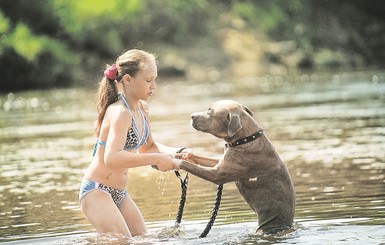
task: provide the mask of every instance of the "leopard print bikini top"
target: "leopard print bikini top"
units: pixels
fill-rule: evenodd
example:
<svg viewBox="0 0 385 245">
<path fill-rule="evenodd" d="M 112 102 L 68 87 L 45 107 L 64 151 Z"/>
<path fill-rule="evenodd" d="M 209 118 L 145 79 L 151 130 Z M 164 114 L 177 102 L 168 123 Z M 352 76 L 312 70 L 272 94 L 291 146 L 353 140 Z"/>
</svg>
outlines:
<svg viewBox="0 0 385 245">
<path fill-rule="evenodd" d="M 147 142 L 149 135 L 149 128 L 147 119 L 144 114 L 144 113 L 141 108 L 139 111 L 141 112 L 143 123 L 143 127 L 142 136 L 140 136 L 139 130 L 135 122 L 135 120 L 133 114 L 132 114 L 127 102 L 122 94 L 120 93 L 117 99 L 121 99 L 126 107 L 130 112 L 132 115 L 132 125 L 130 129 L 127 133 L 126 140 L 124 147 L 124 150 L 136 150 L 141 146 Z M 103 141 L 98 139 L 97 140 L 94 146 L 94 150 L 93 155 L 95 155 L 98 145 L 104 147 L 105 147 L 107 141 Z"/>
<path fill-rule="evenodd" d="M 130 129 L 127 134 L 126 141 L 124 148 L 126 150 L 135 150 L 147 142 L 149 132 L 149 128 L 147 120 L 142 109 L 138 109 L 141 113 L 143 122 L 143 126 L 142 137 L 140 137 L 139 131 L 136 125 L 135 120 L 133 115 L 132 118 L 132 125 Z M 127 109 L 131 112 L 127 102 L 122 94 L 121 95 L 120 93 L 118 98 L 122 100 Z"/>
</svg>

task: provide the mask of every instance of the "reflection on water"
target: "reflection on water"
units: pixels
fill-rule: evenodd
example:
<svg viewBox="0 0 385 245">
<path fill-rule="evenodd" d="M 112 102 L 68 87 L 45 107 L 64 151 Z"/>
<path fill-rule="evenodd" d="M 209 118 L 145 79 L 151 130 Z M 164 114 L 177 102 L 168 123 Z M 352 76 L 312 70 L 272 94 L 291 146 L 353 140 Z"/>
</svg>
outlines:
<svg viewBox="0 0 385 245">
<path fill-rule="evenodd" d="M 289 77 L 267 77 L 238 81 L 231 81 L 213 84 L 182 82 L 159 82 L 157 94 L 150 101 L 152 130 L 156 140 L 169 145 L 192 147 L 196 153 L 219 157 L 223 151 L 223 142 L 210 135 L 195 131 L 189 124 L 189 116 L 192 112 L 205 110 L 211 102 L 220 99 L 234 99 L 246 105 L 255 112 L 254 118 L 262 125 L 286 164 L 293 179 L 297 196 L 296 220 L 298 225 L 292 232 L 273 237 L 262 237 L 254 234 L 257 218 L 240 195 L 233 183 L 225 184 L 221 206 L 214 226 L 206 239 L 197 239 L 209 219 L 216 192 L 216 185 L 191 176 L 183 220 L 185 236 L 164 238 L 159 235 L 161 228 L 173 226 L 179 202 L 180 183 L 173 173 L 161 173 L 148 167 L 130 170 L 128 189 L 142 211 L 151 232 L 148 236 L 134 239 L 133 243 L 228 243 L 258 244 L 281 243 L 308 243 L 315 240 L 321 243 L 333 241 L 371 241 L 376 244 L 385 239 L 385 74 L 380 72 L 330 75 L 305 75 Z M 90 244 L 101 238 L 95 235 L 92 228 L 82 215 L 78 206 L 77 193 L 82 175 L 90 160 L 94 141 L 93 122 L 96 118 L 94 102 L 94 91 L 83 89 L 72 89 L 12 94 L 0 96 L 0 242 L 34 238 L 44 238 L 41 242 L 58 242 L 63 235 L 62 244 Z"/>
</svg>

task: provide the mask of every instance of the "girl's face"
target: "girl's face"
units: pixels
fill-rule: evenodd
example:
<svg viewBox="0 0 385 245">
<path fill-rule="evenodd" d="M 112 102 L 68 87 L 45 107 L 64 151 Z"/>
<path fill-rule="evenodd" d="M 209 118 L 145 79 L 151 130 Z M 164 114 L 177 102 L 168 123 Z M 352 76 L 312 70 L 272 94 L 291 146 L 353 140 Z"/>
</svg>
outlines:
<svg viewBox="0 0 385 245">
<path fill-rule="evenodd" d="M 130 89 L 130 93 L 138 99 L 142 100 L 146 100 L 153 94 L 156 87 L 156 81 L 155 81 L 157 77 L 157 67 L 156 65 L 153 61 L 148 67 L 142 70 L 140 70 L 132 77 L 130 77 L 130 83 L 129 81 L 130 86 L 129 91 Z"/>
</svg>

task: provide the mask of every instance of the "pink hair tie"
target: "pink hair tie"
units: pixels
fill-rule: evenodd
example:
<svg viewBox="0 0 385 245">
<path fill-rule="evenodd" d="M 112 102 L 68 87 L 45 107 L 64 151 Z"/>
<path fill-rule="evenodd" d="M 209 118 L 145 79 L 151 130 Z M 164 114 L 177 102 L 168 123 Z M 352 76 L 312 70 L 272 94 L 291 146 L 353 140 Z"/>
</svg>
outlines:
<svg viewBox="0 0 385 245">
<path fill-rule="evenodd" d="M 114 64 L 110 66 L 104 71 L 104 74 L 107 78 L 111 80 L 115 80 L 116 78 L 117 73 L 117 69 L 115 64 Z"/>
</svg>

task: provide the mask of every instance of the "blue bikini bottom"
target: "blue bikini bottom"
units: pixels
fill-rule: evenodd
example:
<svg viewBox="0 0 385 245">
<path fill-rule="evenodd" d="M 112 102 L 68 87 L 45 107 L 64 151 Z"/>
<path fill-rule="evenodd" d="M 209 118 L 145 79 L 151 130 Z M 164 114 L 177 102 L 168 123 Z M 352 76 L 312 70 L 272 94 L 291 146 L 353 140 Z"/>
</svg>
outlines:
<svg viewBox="0 0 385 245">
<path fill-rule="evenodd" d="M 83 179 L 81 183 L 81 185 L 79 195 L 79 202 L 89 193 L 95 190 L 100 190 L 105 192 L 110 195 L 116 206 L 119 208 L 123 200 L 127 195 L 128 193 L 126 189 L 115 189 L 100 183 L 93 181 L 89 180 L 85 180 Z"/>
</svg>

